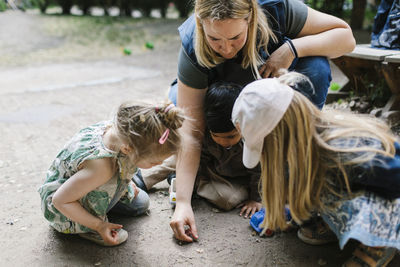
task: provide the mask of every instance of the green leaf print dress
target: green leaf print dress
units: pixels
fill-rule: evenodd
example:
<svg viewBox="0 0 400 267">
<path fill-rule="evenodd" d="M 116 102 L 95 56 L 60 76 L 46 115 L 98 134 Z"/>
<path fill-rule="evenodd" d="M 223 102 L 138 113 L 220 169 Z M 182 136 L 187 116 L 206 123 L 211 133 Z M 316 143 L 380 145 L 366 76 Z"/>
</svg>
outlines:
<svg viewBox="0 0 400 267">
<path fill-rule="evenodd" d="M 47 173 L 45 183 L 38 189 L 41 199 L 41 207 L 45 217 L 56 230 L 63 233 L 80 233 L 91 232 L 92 230 L 71 220 L 66 217 L 55 208 L 52 203 L 52 198 L 54 194 L 61 185 L 79 170 L 80 166 L 84 161 L 109 157 L 117 159 L 119 169 L 109 181 L 101 186 L 90 192 L 79 200 L 80 204 L 90 213 L 98 217 L 103 220 L 106 220 L 106 213 L 119 201 L 128 204 L 134 199 L 134 190 L 132 184 L 131 177 L 136 171 L 136 167 L 132 165 L 124 154 L 107 149 L 104 144 L 102 138 L 106 130 L 113 125 L 111 121 L 104 121 L 85 128 L 78 132 L 64 147 L 53 162 Z"/>
</svg>

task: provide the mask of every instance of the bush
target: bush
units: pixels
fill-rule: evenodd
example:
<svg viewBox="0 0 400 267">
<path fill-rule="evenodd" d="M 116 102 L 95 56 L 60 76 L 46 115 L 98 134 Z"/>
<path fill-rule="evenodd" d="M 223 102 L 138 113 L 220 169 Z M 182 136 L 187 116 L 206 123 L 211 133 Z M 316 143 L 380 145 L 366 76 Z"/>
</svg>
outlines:
<svg viewBox="0 0 400 267">
<path fill-rule="evenodd" d="M 7 6 L 4 0 L 0 0 L 0 12 L 5 11 L 7 8 Z"/>
</svg>

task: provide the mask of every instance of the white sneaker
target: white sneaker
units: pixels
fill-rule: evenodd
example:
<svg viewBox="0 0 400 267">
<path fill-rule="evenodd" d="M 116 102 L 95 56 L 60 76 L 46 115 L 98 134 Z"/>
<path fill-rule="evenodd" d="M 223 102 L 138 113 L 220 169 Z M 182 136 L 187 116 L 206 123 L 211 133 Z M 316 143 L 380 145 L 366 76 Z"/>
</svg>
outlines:
<svg viewBox="0 0 400 267">
<path fill-rule="evenodd" d="M 175 206 L 176 204 L 176 178 L 172 178 L 171 180 L 171 184 L 169 188 L 169 200 L 171 205 Z"/>
<path fill-rule="evenodd" d="M 99 245 L 106 246 L 116 246 L 121 244 L 127 240 L 128 236 L 128 232 L 123 229 L 117 229 L 117 238 L 118 236 L 117 244 L 109 244 L 105 243 L 101 236 L 96 232 L 80 233 L 79 236 L 83 238 L 91 241 Z"/>
</svg>

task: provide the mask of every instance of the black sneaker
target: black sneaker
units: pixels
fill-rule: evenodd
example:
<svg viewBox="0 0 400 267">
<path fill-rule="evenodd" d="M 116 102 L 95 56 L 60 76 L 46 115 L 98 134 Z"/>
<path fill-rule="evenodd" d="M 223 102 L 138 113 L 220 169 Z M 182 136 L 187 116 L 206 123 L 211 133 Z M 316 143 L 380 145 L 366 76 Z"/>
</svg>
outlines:
<svg viewBox="0 0 400 267">
<path fill-rule="evenodd" d="M 138 187 L 143 190 L 143 191 L 148 192 L 148 190 L 144 182 L 142 174 L 140 169 L 138 169 L 138 171 L 133 175 L 132 180 L 136 185 Z"/>
</svg>

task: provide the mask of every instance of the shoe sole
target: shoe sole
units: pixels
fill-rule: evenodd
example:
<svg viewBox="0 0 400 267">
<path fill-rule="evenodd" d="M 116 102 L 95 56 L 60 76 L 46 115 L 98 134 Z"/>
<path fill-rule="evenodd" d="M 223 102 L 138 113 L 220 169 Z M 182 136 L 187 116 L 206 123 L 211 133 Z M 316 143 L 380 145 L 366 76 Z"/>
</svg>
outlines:
<svg viewBox="0 0 400 267">
<path fill-rule="evenodd" d="M 312 239 L 305 236 L 301 233 L 300 228 L 297 232 L 297 235 L 300 240 L 307 244 L 312 245 L 322 245 L 335 242 L 337 241 L 337 239 L 327 240 L 322 240 Z"/>
</svg>

